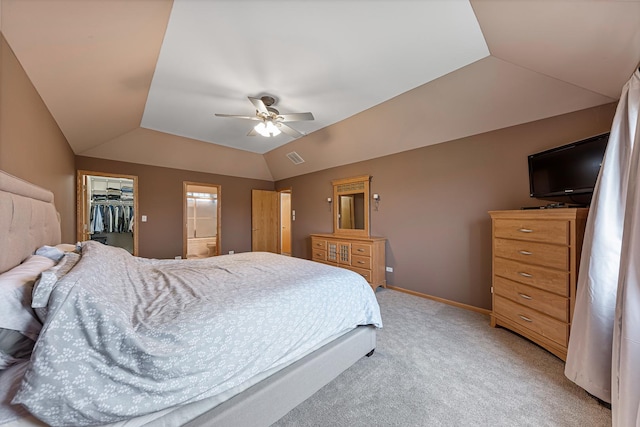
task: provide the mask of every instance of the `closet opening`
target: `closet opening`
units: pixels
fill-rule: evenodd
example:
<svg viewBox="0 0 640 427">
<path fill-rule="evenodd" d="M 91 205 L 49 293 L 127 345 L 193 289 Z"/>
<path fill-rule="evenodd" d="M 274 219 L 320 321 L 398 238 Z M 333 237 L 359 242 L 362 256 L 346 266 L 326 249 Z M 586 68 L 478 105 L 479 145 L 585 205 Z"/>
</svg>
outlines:
<svg viewBox="0 0 640 427">
<path fill-rule="evenodd" d="M 184 224 L 183 233 L 183 257 L 189 259 L 216 256 L 220 253 L 220 217 L 221 205 L 220 201 L 221 191 L 221 185 L 191 182 L 184 182 L 183 187 Z"/>
<path fill-rule="evenodd" d="M 135 256 L 138 252 L 138 236 L 136 226 L 136 214 L 138 210 L 138 193 L 137 176 L 78 170 L 77 175 L 77 233 L 78 241 L 94 240 L 107 245 L 122 248 Z"/>
</svg>

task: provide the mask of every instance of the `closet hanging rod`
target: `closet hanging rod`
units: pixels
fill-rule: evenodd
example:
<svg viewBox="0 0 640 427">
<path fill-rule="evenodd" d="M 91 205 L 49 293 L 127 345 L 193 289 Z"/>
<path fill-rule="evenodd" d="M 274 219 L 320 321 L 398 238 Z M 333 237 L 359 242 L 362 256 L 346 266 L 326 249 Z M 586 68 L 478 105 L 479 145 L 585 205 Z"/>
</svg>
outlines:
<svg viewBox="0 0 640 427">
<path fill-rule="evenodd" d="M 112 182 L 127 183 L 133 185 L 133 181 L 132 179 L 122 178 L 116 178 L 100 177 L 90 176 L 90 177 L 92 181 L 103 182 Z"/>
<path fill-rule="evenodd" d="M 132 206 L 134 205 L 134 201 L 111 200 L 90 200 L 90 203 L 96 205 L 127 205 Z"/>
</svg>

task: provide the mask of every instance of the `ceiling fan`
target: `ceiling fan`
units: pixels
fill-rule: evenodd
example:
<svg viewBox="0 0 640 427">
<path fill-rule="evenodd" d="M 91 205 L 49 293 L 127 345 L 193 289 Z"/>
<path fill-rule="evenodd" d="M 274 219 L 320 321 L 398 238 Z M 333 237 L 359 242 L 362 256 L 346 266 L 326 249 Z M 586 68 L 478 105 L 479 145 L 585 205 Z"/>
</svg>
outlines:
<svg viewBox="0 0 640 427">
<path fill-rule="evenodd" d="M 247 97 L 256 108 L 256 112 L 255 116 L 251 116 L 220 114 L 216 113 L 215 116 L 220 117 L 243 119 L 251 120 L 260 122 L 246 135 L 250 136 L 261 135 L 267 137 L 278 136 L 281 132 L 296 138 L 305 135 L 284 123 L 288 122 L 314 120 L 313 114 L 309 112 L 303 113 L 280 114 L 278 110 L 272 106 L 277 102 L 273 96 L 266 95 L 259 98 L 251 97 Z"/>
</svg>

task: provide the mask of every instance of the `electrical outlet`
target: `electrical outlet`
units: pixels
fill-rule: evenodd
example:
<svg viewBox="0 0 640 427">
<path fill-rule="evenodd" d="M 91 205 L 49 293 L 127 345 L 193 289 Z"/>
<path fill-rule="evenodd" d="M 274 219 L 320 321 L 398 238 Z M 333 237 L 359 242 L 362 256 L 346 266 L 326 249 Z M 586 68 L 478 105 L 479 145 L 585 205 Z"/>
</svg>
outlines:
<svg viewBox="0 0 640 427">
<path fill-rule="evenodd" d="M 236 253 L 232 250 L 231 250 L 227 253 L 232 254 Z"/>
<path fill-rule="evenodd" d="M 178 260 L 182 259 L 182 256 L 175 256 L 175 259 Z"/>
<path fill-rule="evenodd" d="M 388 266 L 386 268 L 386 272 L 393 272 L 393 268 Z"/>
</svg>

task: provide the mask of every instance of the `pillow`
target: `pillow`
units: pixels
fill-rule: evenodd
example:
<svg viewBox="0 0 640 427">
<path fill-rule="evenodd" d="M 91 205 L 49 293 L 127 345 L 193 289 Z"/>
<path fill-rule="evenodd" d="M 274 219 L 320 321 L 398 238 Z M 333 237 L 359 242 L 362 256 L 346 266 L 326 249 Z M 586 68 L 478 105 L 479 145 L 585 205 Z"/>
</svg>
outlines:
<svg viewBox="0 0 640 427">
<path fill-rule="evenodd" d="M 67 244 L 59 244 L 55 246 L 50 246 L 46 245 L 41 247 L 36 250 L 35 254 L 38 255 L 44 256 L 51 259 L 56 262 L 57 262 L 63 257 L 65 253 L 75 252 L 79 252 L 79 245 Z"/>
<path fill-rule="evenodd" d="M 64 254 L 62 259 L 55 265 L 43 272 L 33 287 L 31 306 L 40 321 L 44 323 L 47 313 L 47 307 L 50 295 L 58 281 L 73 268 L 80 258 L 79 254 L 73 252 L 69 252 Z"/>
<path fill-rule="evenodd" d="M 80 251 L 81 245 L 79 241 L 77 244 L 59 244 L 55 246 L 55 248 L 63 252 L 75 252 L 79 253 Z"/>
<path fill-rule="evenodd" d="M 0 336 L 0 370 L 8 367 L 22 360 L 27 360 L 29 359 L 35 343 L 34 341 L 21 334 L 20 332 L 8 329 L 2 329 Z"/>
<path fill-rule="evenodd" d="M 36 250 L 35 254 L 49 258 L 55 262 L 59 261 L 63 256 L 64 252 L 60 250 L 55 247 L 45 245 L 41 247 Z"/>
<path fill-rule="evenodd" d="M 42 326 L 31 307 L 33 285 L 40 273 L 52 267 L 55 263 L 51 259 L 38 255 L 32 255 L 19 265 L 4 273 L 0 274 L 0 352 L 6 355 L 1 359 L 12 358 L 16 354 L 21 354 L 25 346 L 34 342 L 37 338 Z M 15 336 L 17 331 L 21 336 Z"/>
</svg>

